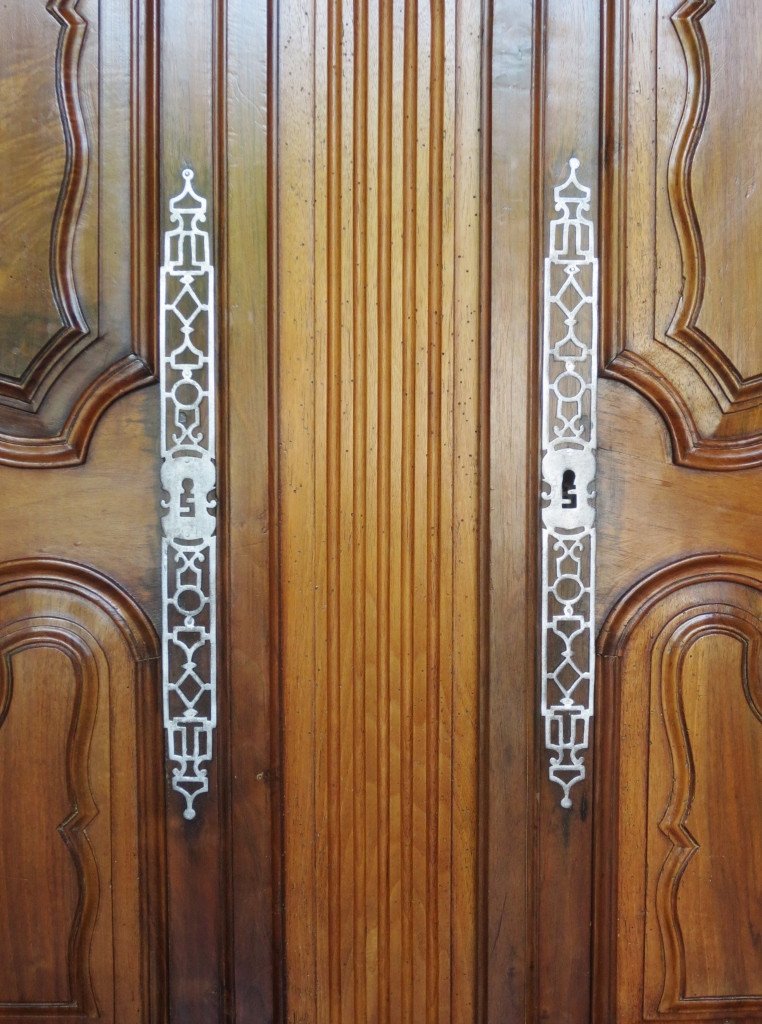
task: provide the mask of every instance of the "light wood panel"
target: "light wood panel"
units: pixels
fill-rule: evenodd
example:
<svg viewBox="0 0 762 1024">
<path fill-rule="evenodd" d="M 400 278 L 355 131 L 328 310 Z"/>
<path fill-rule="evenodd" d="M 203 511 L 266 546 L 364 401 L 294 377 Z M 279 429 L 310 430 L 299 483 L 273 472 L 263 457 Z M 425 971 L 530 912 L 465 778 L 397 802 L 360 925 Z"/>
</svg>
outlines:
<svg viewBox="0 0 762 1024">
<path fill-rule="evenodd" d="M 478 558 L 480 107 L 481 16 L 477 7 L 444 3 L 346 4 L 332 0 L 308 15 L 302 4 L 282 3 L 279 13 L 278 192 L 280 544 L 281 550 L 281 675 L 283 685 L 286 967 L 288 1012 L 298 1021 L 472 1021 L 475 994 Z"/>
</svg>

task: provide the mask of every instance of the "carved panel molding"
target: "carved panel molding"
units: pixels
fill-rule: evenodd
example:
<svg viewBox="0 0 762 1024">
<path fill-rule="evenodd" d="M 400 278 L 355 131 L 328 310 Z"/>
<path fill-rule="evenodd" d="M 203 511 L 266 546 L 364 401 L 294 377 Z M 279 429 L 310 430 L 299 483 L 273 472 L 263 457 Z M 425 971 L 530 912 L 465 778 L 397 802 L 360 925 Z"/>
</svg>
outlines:
<svg viewBox="0 0 762 1024">
<path fill-rule="evenodd" d="M 679 914 L 682 883 L 694 857 L 702 854 L 702 836 L 691 832 L 691 818 L 697 785 L 695 758 L 686 713 L 684 692 L 685 664 L 694 646 L 704 639 L 713 642 L 722 635 L 732 638 L 740 645 L 742 653 L 742 675 L 740 681 L 744 696 L 753 715 L 762 723 L 762 712 L 757 701 L 758 695 L 762 623 L 732 605 L 695 608 L 669 626 L 669 633 L 661 647 L 661 702 L 674 779 L 670 801 L 658 826 L 671 845 L 659 871 L 656 889 L 656 907 L 665 972 L 659 1012 L 691 1014 L 702 1010 L 721 1017 L 743 1008 L 744 1012 L 762 1013 L 762 994 L 741 993 L 739 997 L 731 998 L 708 994 L 688 997 L 685 986 L 690 973 L 686 949 L 686 936 Z M 708 766 L 702 762 L 698 770 L 722 772 L 722 763 Z M 742 920 L 734 920 L 733 928 L 742 928 Z"/>
<path fill-rule="evenodd" d="M 47 6 L 47 13 L 60 25 L 55 60 L 55 93 L 59 110 L 65 154 L 63 173 L 50 229 L 49 285 L 61 323 L 60 327 L 35 354 L 20 374 L 13 377 L 0 373 L 0 398 L 11 399 L 17 406 L 34 411 L 39 404 L 45 384 L 57 364 L 66 359 L 90 333 L 77 290 L 73 263 L 75 235 L 83 201 L 90 151 L 82 108 L 79 83 L 79 69 L 82 47 L 88 25 L 71 0 L 53 0 Z"/>
<path fill-rule="evenodd" d="M 51 836 L 57 834 L 73 860 L 79 892 L 77 911 L 72 919 L 68 936 L 60 936 L 68 948 L 69 999 L 60 999 L 55 1006 L 56 1011 L 93 1016 L 98 1012 L 90 974 L 89 955 L 100 898 L 101 882 L 95 857 L 87 837 L 87 829 L 99 811 L 90 786 L 88 753 L 91 745 L 99 687 L 97 660 L 87 638 L 65 620 L 50 615 L 14 624 L 0 632 L 0 730 L 14 703 L 13 682 L 13 662 L 21 653 L 57 651 L 67 659 L 75 690 L 71 720 L 71 729 L 66 752 L 67 784 L 71 802 L 62 821 L 51 822 Z M 0 1002 L 0 1016 L 22 1012 L 44 1012 L 51 1007 L 45 1002 L 33 1003 L 26 1000 L 12 1003 Z M 7 994 L 0 993 L 0 999 L 7 999 Z"/>
<path fill-rule="evenodd" d="M 153 627 L 128 596 L 104 576 L 75 564 L 50 560 L 27 560 L 0 565 L 0 771 L 5 792 L 0 864 L 5 925 L 0 929 L 0 1019 L 31 1015 L 67 1019 L 139 1020 L 143 1024 L 166 1019 L 166 947 L 163 808 L 160 717 L 158 711 L 158 641 Z M 37 889 L 49 891 L 47 900 L 36 901 Z M 19 831 L 15 823 L 22 817 L 28 827 Z"/>
<path fill-rule="evenodd" d="M 658 571 L 634 587 L 611 612 L 601 632 L 599 682 L 606 699 L 599 708 L 600 726 L 596 734 L 596 893 L 594 947 L 594 1021 L 598 1024 L 620 1019 L 733 1019 L 762 1013 L 762 978 L 756 950 L 756 860 L 762 848 L 750 831 L 748 843 L 727 845 L 728 836 L 740 834 L 758 810 L 759 777 L 755 767 L 762 730 L 762 561 L 739 555 L 721 553 L 690 557 Z"/>
<path fill-rule="evenodd" d="M 730 119 L 730 96 L 745 97 L 750 79 L 744 72 L 758 65 L 752 31 L 729 33 L 738 16 L 718 20 L 709 34 L 707 23 L 717 0 L 653 0 L 641 5 L 621 0 L 604 6 L 604 152 L 602 186 L 602 331 L 605 374 L 634 386 L 658 408 L 669 430 L 675 463 L 700 468 L 730 470 L 762 465 L 762 336 L 757 319 L 731 312 L 738 304 L 745 309 L 751 300 L 732 293 L 746 284 L 744 276 L 721 271 L 739 248 L 739 235 L 746 231 L 752 247 L 759 205 L 741 179 L 744 160 L 754 165 L 754 155 L 743 153 L 744 135 L 754 138 L 754 128 L 731 137 L 721 134 L 721 126 Z M 686 71 L 682 81 L 662 76 L 661 67 L 670 65 L 677 47 Z M 664 128 L 677 109 L 682 111 L 666 145 Z M 713 50 L 723 47 L 714 67 Z M 643 43 L 636 48 L 627 41 L 633 37 Z M 753 21 L 753 10 L 738 12 Z M 705 197 L 720 195 L 714 206 Z M 662 64 L 658 54 L 669 51 Z"/>
<path fill-rule="evenodd" d="M 85 5 L 76 0 L 53 0 L 33 11 L 18 1 L 7 8 L 1 88 L 4 96 L 24 95 L 24 106 L 8 112 L 3 124 L 4 193 L 0 206 L 3 359 L 0 363 L 0 463 L 32 467 L 76 464 L 84 459 L 95 425 L 106 408 L 121 395 L 154 379 L 156 333 L 155 316 L 156 286 L 151 264 L 157 237 L 155 194 L 155 0 L 123 0 L 105 10 L 97 3 Z M 107 19 L 111 29 L 103 31 L 100 23 Z M 103 88 L 107 66 L 109 86 Z"/>
</svg>

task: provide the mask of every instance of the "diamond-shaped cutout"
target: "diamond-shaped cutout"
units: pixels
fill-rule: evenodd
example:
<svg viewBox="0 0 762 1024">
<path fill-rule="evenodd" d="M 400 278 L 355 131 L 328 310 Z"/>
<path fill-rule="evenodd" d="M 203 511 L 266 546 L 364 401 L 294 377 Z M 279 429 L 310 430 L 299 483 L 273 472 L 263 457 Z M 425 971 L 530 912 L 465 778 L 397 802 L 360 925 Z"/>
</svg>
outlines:
<svg viewBox="0 0 762 1024">
<path fill-rule="evenodd" d="M 569 661 L 565 661 L 562 666 L 553 673 L 553 678 L 566 694 L 571 693 L 572 689 L 580 682 L 581 676 L 580 671 Z"/>
<path fill-rule="evenodd" d="M 198 298 L 189 286 L 185 286 L 172 306 L 174 310 L 186 326 L 190 325 L 202 309 L 202 305 Z"/>
<path fill-rule="evenodd" d="M 576 318 L 577 311 L 588 301 L 588 298 L 580 287 L 573 275 L 569 275 L 563 285 L 554 298 L 555 303 L 566 313 L 567 318 L 567 322 Z M 569 300 L 574 303 L 573 307 L 569 305 Z"/>
</svg>

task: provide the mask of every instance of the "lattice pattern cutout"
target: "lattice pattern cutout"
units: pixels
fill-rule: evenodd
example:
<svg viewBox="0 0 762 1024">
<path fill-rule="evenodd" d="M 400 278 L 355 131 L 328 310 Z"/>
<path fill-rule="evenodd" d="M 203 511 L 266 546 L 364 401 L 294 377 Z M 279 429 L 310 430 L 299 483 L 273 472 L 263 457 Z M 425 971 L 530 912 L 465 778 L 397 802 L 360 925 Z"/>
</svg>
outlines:
<svg viewBox="0 0 762 1024">
<path fill-rule="evenodd" d="M 542 571 L 541 711 L 545 725 L 545 745 L 550 754 L 549 779 L 562 787 L 562 807 L 572 807 L 570 790 L 585 777 L 584 753 L 589 745 L 590 722 L 594 711 L 595 522 L 594 485 L 596 466 L 596 419 L 598 327 L 598 262 L 594 251 L 594 224 L 583 215 L 590 210 L 591 190 L 577 180 L 578 159 L 570 159 L 568 179 L 554 189 L 555 210 L 560 216 L 550 222 L 549 254 L 545 261 L 542 369 Z"/>
<path fill-rule="evenodd" d="M 212 759 L 217 710 L 216 675 L 216 595 L 215 336 L 214 269 L 210 261 L 209 234 L 200 227 L 206 220 L 207 202 L 192 189 L 193 170 L 185 169 L 183 190 L 169 202 L 171 228 L 164 235 L 164 261 L 160 277 L 161 483 L 168 497 L 163 501 L 162 588 L 163 707 L 169 759 L 173 762 L 172 786 L 185 800 L 184 818 L 195 818 L 194 801 L 209 788 L 207 765 Z"/>
</svg>

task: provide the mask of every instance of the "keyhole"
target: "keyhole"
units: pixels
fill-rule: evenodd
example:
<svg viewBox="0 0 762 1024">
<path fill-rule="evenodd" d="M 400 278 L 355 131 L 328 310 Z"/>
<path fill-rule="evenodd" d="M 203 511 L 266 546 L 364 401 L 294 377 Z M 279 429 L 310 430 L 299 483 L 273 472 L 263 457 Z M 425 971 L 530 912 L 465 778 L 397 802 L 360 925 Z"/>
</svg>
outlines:
<svg viewBox="0 0 762 1024">
<path fill-rule="evenodd" d="M 179 503 L 179 513 L 181 517 L 193 517 L 195 504 L 193 492 L 193 484 L 191 479 L 187 478 L 183 480 Z"/>
<path fill-rule="evenodd" d="M 562 496 L 561 507 L 565 509 L 577 509 L 576 479 L 575 473 L 571 468 L 564 471 L 562 479 Z"/>
</svg>

